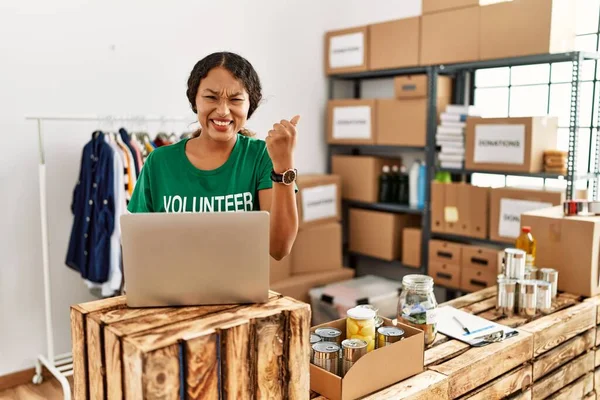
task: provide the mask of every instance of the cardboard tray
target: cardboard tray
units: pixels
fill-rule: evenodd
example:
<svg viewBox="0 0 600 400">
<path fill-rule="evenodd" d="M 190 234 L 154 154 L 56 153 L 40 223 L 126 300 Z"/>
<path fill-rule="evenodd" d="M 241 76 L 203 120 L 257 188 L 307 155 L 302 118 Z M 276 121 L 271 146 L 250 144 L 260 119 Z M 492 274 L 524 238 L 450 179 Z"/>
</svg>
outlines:
<svg viewBox="0 0 600 400">
<path fill-rule="evenodd" d="M 401 323 L 394 324 L 390 319 L 384 318 L 384 326 L 397 326 L 405 331 L 405 339 L 392 345 L 369 352 L 355 363 L 343 379 L 310 363 L 310 386 L 312 390 L 332 400 L 343 400 L 356 399 L 382 389 L 424 371 L 424 332 Z M 314 333 L 315 329 L 326 326 L 341 329 L 345 340 L 346 324 L 346 318 L 320 325 L 311 328 L 311 333 Z"/>
</svg>

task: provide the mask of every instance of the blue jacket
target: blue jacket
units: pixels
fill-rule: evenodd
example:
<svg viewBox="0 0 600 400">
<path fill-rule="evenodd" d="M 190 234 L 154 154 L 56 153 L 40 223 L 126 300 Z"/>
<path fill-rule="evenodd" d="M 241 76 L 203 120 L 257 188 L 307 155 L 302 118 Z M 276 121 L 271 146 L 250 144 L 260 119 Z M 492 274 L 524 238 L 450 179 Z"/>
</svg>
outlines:
<svg viewBox="0 0 600 400">
<path fill-rule="evenodd" d="M 92 134 L 92 140 L 85 145 L 82 154 L 79 179 L 74 189 L 71 209 L 74 217 L 68 250 L 66 258 L 66 265 L 80 272 L 83 278 L 96 283 L 103 283 L 107 281 L 110 267 L 110 240 L 114 227 L 114 169 L 113 162 L 114 152 L 110 145 L 106 143 L 102 132 L 97 131 Z"/>
</svg>

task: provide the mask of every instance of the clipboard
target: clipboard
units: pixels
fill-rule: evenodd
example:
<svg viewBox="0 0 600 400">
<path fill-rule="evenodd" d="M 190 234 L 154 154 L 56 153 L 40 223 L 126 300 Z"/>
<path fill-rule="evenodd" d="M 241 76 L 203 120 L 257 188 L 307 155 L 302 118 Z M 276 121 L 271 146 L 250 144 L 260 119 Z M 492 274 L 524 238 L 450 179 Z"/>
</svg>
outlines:
<svg viewBox="0 0 600 400">
<path fill-rule="evenodd" d="M 466 343 L 474 347 L 481 347 L 493 343 L 499 342 L 511 337 L 518 335 L 518 331 L 514 329 L 457 309 L 450 306 L 445 306 L 436 309 L 437 326 L 437 330 L 443 334 Z"/>
</svg>

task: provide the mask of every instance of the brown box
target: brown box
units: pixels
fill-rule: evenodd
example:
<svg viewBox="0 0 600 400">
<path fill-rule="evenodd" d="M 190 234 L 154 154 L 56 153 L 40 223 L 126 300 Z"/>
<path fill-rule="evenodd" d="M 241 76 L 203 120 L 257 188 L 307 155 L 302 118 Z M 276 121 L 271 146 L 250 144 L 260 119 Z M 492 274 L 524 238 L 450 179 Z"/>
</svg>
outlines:
<svg viewBox="0 0 600 400">
<path fill-rule="evenodd" d="M 503 242 L 514 243 L 520 232 L 520 215 L 525 212 L 546 208 L 562 204 L 564 197 L 564 192 L 519 189 L 511 188 L 498 188 L 491 189 L 490 200 L 490 239 Z"/>
<path fill-rule="evenodd" d="M 300 175 L 297 182 L 299 189 L 297 196 L 297 203 L 299 218 L 299 229 L 303 229 L 318 224 L 341 221 L 341 177 L 336 175 L 318 174 L 312 175 Z"/>
<path fill-rule="evenodd" d="M 448 10 L 459 8 L 463 8 L 472 6 L 476 6 L 480 4 L 480 0 L 422 0 L 422 13 L 425 14 Z"/>
<path fill-rule="evenodd" d="M 441 263 L 448 264 L 460 265 L 461 257 L 462 245 L 460 244 L 445 241 L 433 239 L 429 241 L 429 262 L 433 261 Z"/>
<path fill-rule="evenodd" d="M 348 268 L 341 268 L 329 271 L 292 276 L 282 281 L 270 285 L 272 290 L 281 294 L 295 299 L 310 304 L 310 300 L 309 291 L 314 288 L 354 278 L 355 270 Z"/>
<path fill-rule="evenodd" d="M 405 266 L 419 268 L 421 267 L 422 231 L 420 228 L 404 228 L 402 236 L 402 264 Z"/>
<path fill-rule="evenodd" d="M 397 99 L 416 98 L 428 98 L 428 77 L 424 74 L 420 74 L 418 75 L 402 75 L 394 78 L 394 84 L 395 96 Z M 452 78 L 445 76 L 438 76 L 437 87 L 437 93 L 436 97 L 448 99 L 452 97 Z M 438 113 L 443 112 L 443 109 L 438 108 Z"/>
<path fill-rule="evenodd" d="M 421 40 L 420 65 L 449 64 L 479 60 L 480 6 L 447 11 L 443 11 L 433 14 L 423 15 L 421 25 Z"/>
<path fill-rule="evenodd" d="M 426 143 L 427 121 L 427 99 L 416 98 L 412 99 L 377 99 L 376 125 L 377 129 L 376 138 L 376 144 L 389 145 L 424 147 Z M 438 114 L 447 107 L 451 99 L 447 97 L 438 97 L 437 104 Z"/>
<path fill-rule="evenodd" d="M 483 271 L 479 268 L 463 267 L 461 273 L 461 280 L 460 289 L 470 292 L 478 291 L 495 285 L 496 283 L 497 275 L 496 271 Z"/>
<path fill-rule="evenodd" d="M 401 243 L 403 230 L 407 227 L 415 227 L 420 226 L 420 217 L 415 215 L 397 214 L 351 208 L 349 215 L 349 251 L 358 253 L 390 261 L 401 259 L 402 254 Z"/>
<path fill-rule="evenodd" d="M 357 156 L 335 155 L 332 158 L 332 173 L 341 176 L 342 182 L 342 198 L 350 200 L 373 203 L 378 201 L 379 187 L 379 179 L 384 165 L 399 165 L 402 161 L 399 159 L 382 158 L 370 156 Z"/>
<path fill-rule="evenodd" d="M 493 4 L 481 7 L 480 54 L 481 59 L 492 59 L 540 54 L 570 52 L 575 49 L 576 26 L 575 15 L 576 0 L 513 0 L 513 2 Z"/>
<path fill-rule="evenodd" d="M 388 346 L 373 350 L 360 358 L 343 378 L 333 374 L 313 364 L 310 365 L 310 389 L 331 400 L 350 400 L 360 398 L 424 371 L 424 335 L 422 331 L 401 323 L 393 324 L 391 320 L 384 318 L 384 326 L 397 326 L 405 331 L 404 339 Z M 343 332 L 343 340 L 346 336 L 346 319 L 341 319 L 311 328 L 311 333 L 321 326 L 327 326 L 339 329 Z M 388 367 L 394 364 L 394 368 Z M 401 359 L 402 363 L 397 362 Z"/>
<path fill-rule="evenodd" d="M 521 219 L 521 226 L 531 226 L 531 232 L 537 242 L 536 261 L 538 268 L 548 267 L 558 270 L 558 290 L 573 294 L 590 297 L 600 294 L 600 281 L 599 261 L 600 253 L 600 217 L 595 216 L 585 217 L 564 217 L 562 207 L 551 208 L 524 213 Z"/>
<path fill-rule="evenodd" d="M 270 283 L 272 284 L 283 280 L 291 276 L 291 259 L 292 257 L 288 255 L 282 259 L 283 260 L 278 261 L 271 257 L 270 260 Z"/>
<path fill-rule="evenodd" d="M 499 250 L 490 248 L 474 246 L 463 246 L 462 251 L 462 256 L 461 267 L 475 269 L 485 273 L 489 272 L 493 275 L 496 275 L 498 270 L 498 256 Z"/>
<path fill-rule="evenodd" d="M 434 283 L 441 286 L 451 288 L 459 288 L 461 280 L 461 269 L 460 265 L 454 264 L 448 264 L 440 262 L 430 260 L 429 265 L 428 274 L 434 279 Z"/>
<path fill-rule="evenodd" d="M 420 17 L 415 17 L 373 24 L 369 26 L 368 64 L 370 70 L 375 70 L 417 66 L 419 61 Z"/>
<path fill-rule="evenodd" d="M 376 144 L 376 124 L 377 120 L 376 107 L 376 100 L 370 99 L 339 99 L 339 100 L 328 100 L 328 120 L 327 124 L 328 136 L 327 140 L 329 144 Z"/>
<path fill-rule="evenodd" d="M 302 230 L 298 232 L 293 248 L 289 256 L 292 260 L 292 266 L 291 270 L 293 275 L 307 273 L 319 272 L 341 268 L 343 263 L 342 260 L 342 231 L 341 224 L 337 222 L 327 224 L 317 225 Z"/>
<path fill-rule="evenodd" d="M 489 230 L 489 225 L 490 193 L 490 189 L 471 185 L 467 185 L 466 192 L 469 198 L 462 200 L 468 200 L 468 232 L 463 233 L 467 236 L 484 239 L 488 238 Z"/>
<path fill-rule="evenodd" d="M 325 70 L 327 75 L 346 73 L 368 71 L 368 26 L 362 26 L 327 32 L 325 36 Z"/>
<path fill-rule="evenodd" d="M 557 140 L 558 119 L 554 117 L 527 117 L 505 118 L 467 118 L 466 137 L 465 168 L 486 171 L 528 172 L 529 173 L 542 172 L 544 167 L 543 154 L 545 150 L 556 148 Z"/>
<path fill-rule="evenodd" d="M 444 217 L 445 223 L 445 232 L 453 234 L 461 234 L 461 223 L 466 217 L 466 215 L 460 215 L 459 204 L 459 194 L 460 188 L 464 184 L 456 183 L 447 183 L 445 189 Z"/>
<path fill-rule="evenodd" d="M 445 198 L 445 189 L 448 184 L 432 181 L 431 184 L 431 231 L 433 232 L 442 233 L 446 232 L 446 225 L 444 216 Z"/>
</svg>

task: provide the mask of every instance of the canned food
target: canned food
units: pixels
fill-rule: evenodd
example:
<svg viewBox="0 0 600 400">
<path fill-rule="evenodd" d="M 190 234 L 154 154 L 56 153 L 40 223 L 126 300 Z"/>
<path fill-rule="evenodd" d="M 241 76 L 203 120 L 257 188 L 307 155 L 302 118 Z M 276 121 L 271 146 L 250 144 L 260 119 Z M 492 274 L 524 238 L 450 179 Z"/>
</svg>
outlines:
<svg viewBox="0 0 600 400">
<path fill-rule="evenodd" d="M 535 316 L 537 307 L 537 285 L 535 281 L 527 280 L 529 281 L 523 280 L 518 282 L 519 294 L 519 314 L 523 316 L 530 317 Z"/>
<path fill-rule="evenodd" d="M 377 348 L 382 348 L 388 346 L 404 339 L 405 332 L 401 328 L 388 326 L 383 326 L 385 327 L 380 327 L 377 331 Z"/>
<path fill-rule="evenodd" d="M 311 355 L 311 362 L 313 361 L 314 357 L 314 352 L 312 348 L 313 344 L 317 343 L 322 341 L 322 338 L 319 336 L 313 333 L 311 333 L 310 336 Z"/>
<path fill-rule="evenodd" d="M 504 275 L 499 275 L 497 281 L 497 303 L 496 308 L 498 312 L 502 315 L 507 316 L 511 316 L 514 314 L 515 308 L 517 304 L 517 282 L 518 281 L 506 278 Z"/>
<path fill-rule="evenodd" d="M 542 268 L 539 272 L 539 279 L 551 283 L 552 296 L 553 301 L 557 295 L 558 276 L 558 272 L 554 269 L 550 268 Z"/>
<path fill-rule="evenodd" d="M 524 279 L 527 280 L 537 280 L 538 278 L 538 268 L 530 266 L 526 266 L 525 270 Z"/>
<path fill-rule="evenodd" d="M 321 338 L 323 342 L 334 342 L 341 346 L 342 331 L 336 328 L 330 327 L 323 327 L 315 329 L 315 334 Z"/>
<path fill-rule="evenodd" d="M 507 278 L 512 279 L 524 279 L 526 260 L 526 252 L 522 250 L 513 248 L 508 248 L 504 250 L 504 274 Z"/>
<path fill-rule="evenodd" d="M 340 347 L 337 343 L 331 342 L 327 342 L 323 341 L 313 344 L 312 346 L 314 354 L 313 364 L 335 375 L 339 375 L 339 363 Z"/>
<path fill-rule="evenodd" d="M 538 280 L 534 282 L 536 282 L 537 288 L 537 310 L 543 314 L 550 314 L 552 311 L 552 287 L 550 283 L 544 281 Z"/>
<path fill-rule="evenodd" d="M 358 360 L 367 353 L 367 342 L 363 340 L 359 339 L 347 339 L 342 342 L 342 368 L 341 372 L 343 377 Z"/>
</svg>

